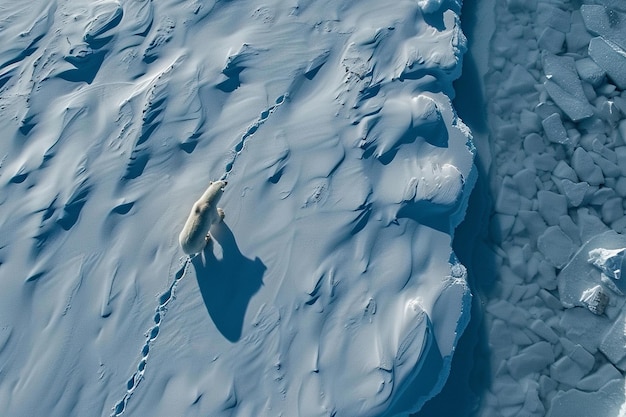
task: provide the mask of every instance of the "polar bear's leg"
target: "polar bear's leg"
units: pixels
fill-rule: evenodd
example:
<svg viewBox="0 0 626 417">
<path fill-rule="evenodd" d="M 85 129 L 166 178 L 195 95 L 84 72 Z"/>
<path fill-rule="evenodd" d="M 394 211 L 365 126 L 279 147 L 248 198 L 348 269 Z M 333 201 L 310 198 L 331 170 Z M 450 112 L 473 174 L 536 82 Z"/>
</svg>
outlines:
<svg viewBox="0 0 626 417">
<path fill-rule="evenodd" d="M 223 221 L 225 214 L 223 209 L 218 207 L 217 210 L 219 218 L 219 221 Z"/>
</svg>

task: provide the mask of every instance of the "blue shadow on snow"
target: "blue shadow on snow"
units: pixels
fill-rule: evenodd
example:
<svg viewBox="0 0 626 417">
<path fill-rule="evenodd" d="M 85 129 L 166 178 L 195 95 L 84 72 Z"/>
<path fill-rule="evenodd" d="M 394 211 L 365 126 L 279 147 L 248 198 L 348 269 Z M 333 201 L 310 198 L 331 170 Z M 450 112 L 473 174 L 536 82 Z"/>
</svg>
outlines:
<svg viewBox="0 0 626 417">
<path fill-rule="evenodd" d="M 258 257 L 253 260 L 244 256 L 239 249 L 232 231 L 224 222 L 212 228 L 211 235 L 223 249 L 223 257 L 219 260 L 213 252 L 213 242 L 206 247 L 201 256 L 195 256 L 192 261 L 196 273 L 196 277 L 202 297 L 208 312 L 216 327 L 225 338 L 232 342 L 238 341 L 241 336 L 245 314 L 251 297 L 261 288 L 266 267 Z"/>
</svg>

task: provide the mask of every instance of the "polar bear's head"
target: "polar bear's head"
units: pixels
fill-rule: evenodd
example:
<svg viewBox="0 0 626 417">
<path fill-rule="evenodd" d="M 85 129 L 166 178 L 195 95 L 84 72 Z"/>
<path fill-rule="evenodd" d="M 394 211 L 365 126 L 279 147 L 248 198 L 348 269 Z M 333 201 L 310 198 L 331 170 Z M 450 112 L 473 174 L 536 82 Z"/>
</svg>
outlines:
<svg viewBox="0 0 626 417">
<path fill-rule="evenodd" d="M 211 205 L 215 205 L 219 200 L 223 194 L 224 188 L 228 182 L 221 180 L 219 181 L 212 181 L 207 189 L 204 193 L 201 199 L 204 204 Z"/>
<path fill-rule="evenodd" d="M 210 187 L 217 187 L 221 189 L 223 192 L 224 187 L 227 185 L 227 181 L 223 180 L 218 180 L 220 181 L 210 181 Z"/>
</svg>

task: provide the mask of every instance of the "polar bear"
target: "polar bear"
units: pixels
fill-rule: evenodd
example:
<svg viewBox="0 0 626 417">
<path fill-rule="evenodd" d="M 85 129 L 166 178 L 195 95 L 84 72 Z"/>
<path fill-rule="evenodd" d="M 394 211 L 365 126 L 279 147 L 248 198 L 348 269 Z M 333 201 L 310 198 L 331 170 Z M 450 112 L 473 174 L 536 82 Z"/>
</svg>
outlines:
<svg viewBox="0 0 626 417">
<path fill-rule="evenodd" d="M 179 236 L 179 243 L 185 253 L 191 255 L 201 252 L 209 241 L 210 237 L 209 231 L 213 225 L 223 220 L 224 216 L 224 211 L 216 206 L 219 201 L 227 184 L 227 181 L 219 180 L 221 181 L 210 182 L 209 186 L 200 198 L 194 204 L 187 220 Z"/>
</svg>

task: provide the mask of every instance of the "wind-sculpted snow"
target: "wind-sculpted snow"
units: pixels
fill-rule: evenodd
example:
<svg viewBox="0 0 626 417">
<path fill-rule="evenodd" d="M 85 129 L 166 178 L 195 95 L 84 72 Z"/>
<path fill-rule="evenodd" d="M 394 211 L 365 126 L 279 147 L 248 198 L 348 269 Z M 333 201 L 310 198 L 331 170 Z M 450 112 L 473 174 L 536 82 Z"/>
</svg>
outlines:
<svg viewBox="0 0 626 417">
<path fill-rule="evenodd" d="M 6 416 L 324 416 L 395 416 L 418 410 L 445 382 L 456 342 L 468 321 L 470 296 L 465 271 L 450 249 L 451 238 L 463 215 L 474 180 L 473 148 L 468 130 L 451 109 L 452 82 L 459 74 L 466 41 L 459 28 L 459 4 L 448 1 L 355 2 L 274 0 L 267 2 L 129 1 L 17 2 L 3 5 L 0 23 L 0 408 Z M 191 206 L 211 180 L 229 178 L 221 204 L 227 217 L 210 231 L 213 238 L 203 253 L 186 259 L 176 241 Z"/>
</svg>

